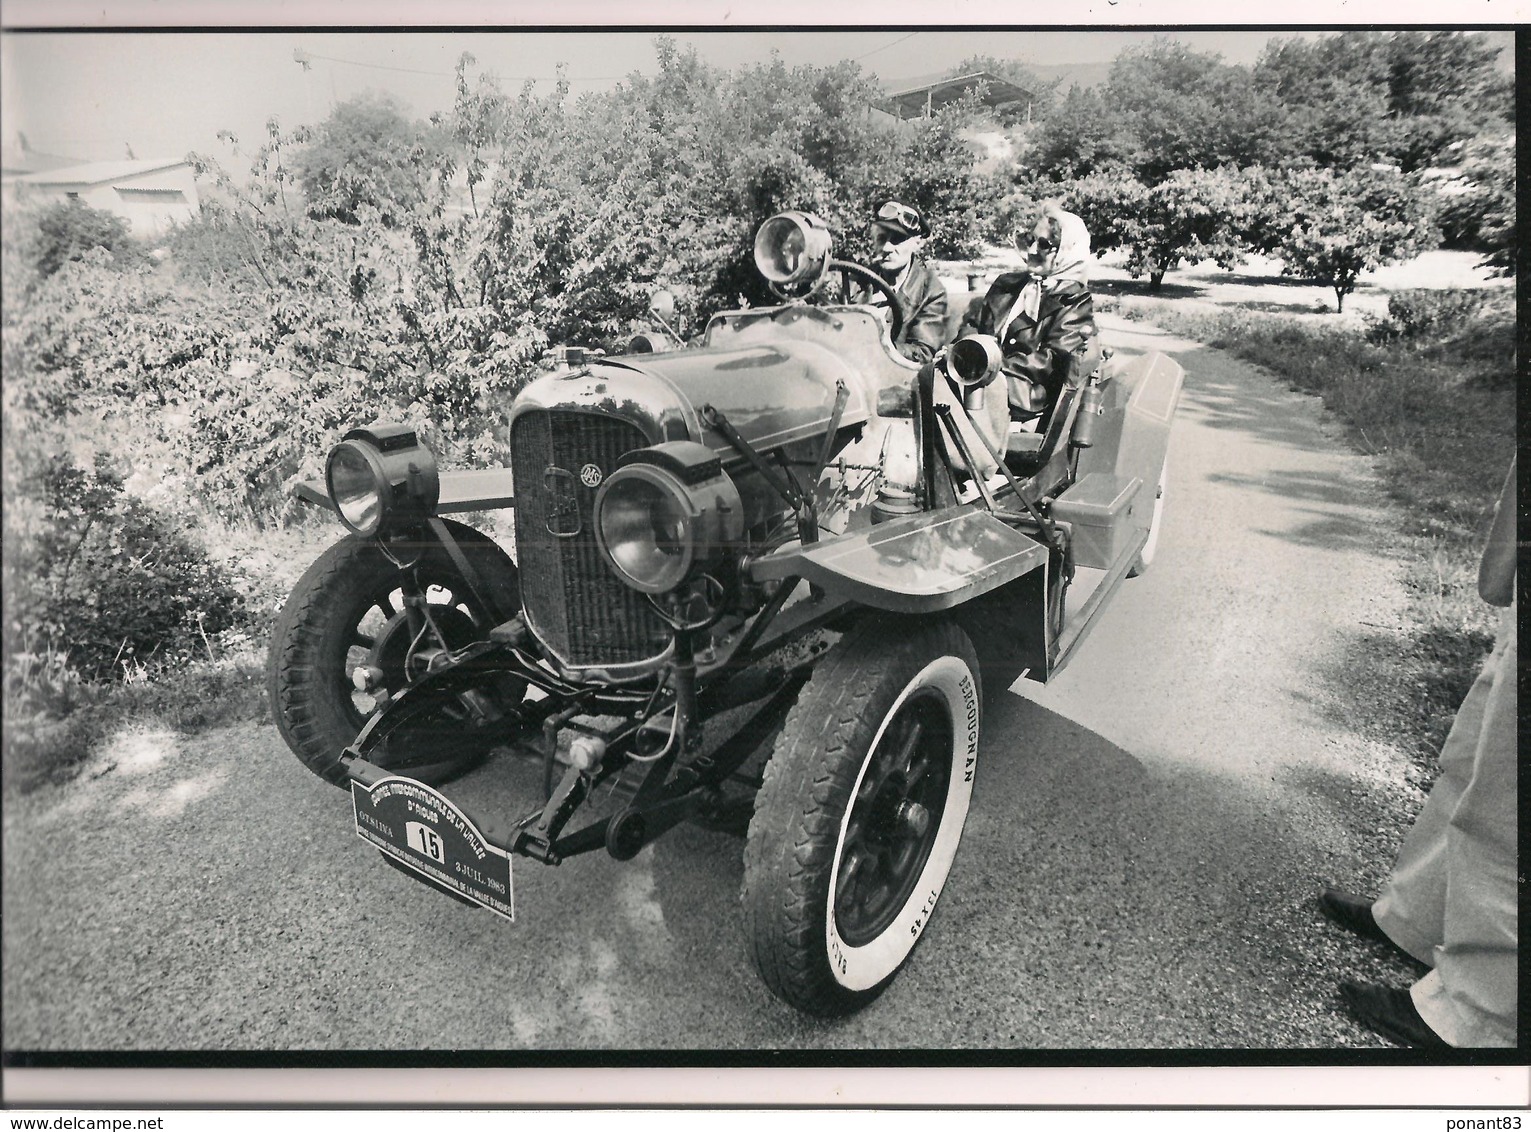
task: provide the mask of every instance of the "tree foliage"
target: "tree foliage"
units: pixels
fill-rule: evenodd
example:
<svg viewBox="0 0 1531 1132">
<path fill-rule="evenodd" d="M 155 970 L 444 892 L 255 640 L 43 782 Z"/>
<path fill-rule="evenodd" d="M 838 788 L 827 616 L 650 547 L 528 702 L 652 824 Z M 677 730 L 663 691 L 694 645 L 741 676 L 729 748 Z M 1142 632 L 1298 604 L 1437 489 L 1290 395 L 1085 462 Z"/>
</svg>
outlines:
<svg viewBox="0 0 1531 1132">
<path fill-rule="evenodd" d="M 79 261 L 98 249 L 118 268 L 132 267 L 143 261 L 142 249 L 132 236 L 127 222 L 116 214 L 88 206 L 76 197 L 44 206 L 35 218 L 35 236 L 29 239 L 27 253 L 38 276 L 44 278 L 52 275 L 66 263 Z"/>
<path fill-rule="evenodd" d="M 1274 182 L 1277 187 L 1270 206 L 1275 214 L 1265 221 L 1261 238 L 1262 249 L 1280 254 L 1286 273 L 1327 283 L 1336 292 L 1337 310 L 1342 310 L 1344 298 L 1354 290 L 1361 273 L 1413 257 L 1431 244 L 1433 218 L 1429 200 L 1407 177 L 1385 170 L 1358 170 L 1342 173 L 1322 169 L 1295 171 Z"/>
<path fill-rule="evenodd" d="M 1515 275 L 1517 267 L 1516 180 L 1516 154 L 1515 135 L 1511 134 L 1482 138 L 1465 147 L 1458 182 L 1446 186 L 1450 194 L 1443 200 L 1440 221 L 1447 243 L 1452 246 L 1471 248 L 1485 253 L 1483 265 L 1499 276 Z"/>
<path fill-rule="evenodd" d="M 1227 64 L 1218 55 L 1195 51 L 1182 42 L 1163 37 L 1123 52 L 1114 60 L 1107 82 L 1098 89 L 1073 88 L 1054 105 L 1035 136 L 1037 171 L 1057 182 L 1125 166 L 1141 181 L 1154 184 L 1176 169 L 1236 165 L 1347 167 L 1385 162 L 1413 172 L 1443 159 L 1453 145 L 1482 133 L 1502 132 L 1511 122 L 1511 78 L 1496 67 L 1497 47 L 1478 34 L 1454 31 L 1344 32 L 1320 37 L 1273 39 L 1253 68 Z"/>
<path fill-rule="evenodd" d="M 1153 291 L 1159 289 L 1165 273 L 1185 257 L 1212 259 L 1225 266 L 1234 266 L 1247 250 L 1244 238 L 1254 204 L 1247 190 L 1247 175 L 1233 168 L 1176 170 L 1159 183 L 1150 186 L 1124 173 L 1100 173 L 1075 181 L 1069 188 L 1064 202 L 1085 220 L 1097 251 L 1124 250 L 1128 254 L 1127 266 L 1133 274 L 1147 274 Z"/>
<path fill-rule="evenodd" d="M 1220 55 L 1195 52 L 1180 42 L 1160 37 L 1143 47 L 1124 50 L 1113 63 L 1103 94 L 1105 110 L 1134 141 L 1130 160 L 1137 175 L 1146 182 L 1157 182 L 1174 170 L 1225 165 L 1247 165 L 1270 159 L 1273 142 L 1272 109 L 1244 68 L 1222 63 Z"/>
<path fill-rule="evenodd" d="M 210 647 L 210 638 L 241 623 L 246 611 L 229 577 L 176 521 L 123 491 L 123 481 L 104 454 L 82 469 L 70 456 L 58 453 L 35 468 L 34 481 L 20 490 L 20 507 L 7 507 L 6 638 L 13 650 L 65 657 L 68 667 L 88 679 L 120 679 L 139 666 L 173 662 Z"/>
<path fill-rule="evenodd" d="M 1388 162 L 1410 172 L 1440 159 L 1449 147 L 1478 133 L 1503 128 L 1510 116 L 1510 78 L 1496 69 L 1497 48 L 1478 35 L 1454 31 L 1385 33 L 1352 31 L 1315 39 L 1282 39 L 1269 44 L 1252 71 L 1256 84 L 1273 94 L 1284 114 L 1283 132 L 1290 150 L 1323 166 L 1342 167 L 1358 163 Z"/>
<path fill-rule="evenodd" d="M 293 174 L 306 196 L 311 217 L 336 218 L 351 224 L 358 223 L 358 210 L 364 207 L 375 209 L 383 223 L 393 225 L 425 197 L 430 168 L 447 144 L 439 129 L 409 120 L 395 101 L 383 95 L 365 95 L 336 104 L 329 116 L 301 140 L 292 153 Z M 471 127 L 463 130 L 471 137 Z"/>
<path fill-rule="evenodd" d="M 1075 84 L 1053 108 L 1034 135 L 1033 161 L 1038 172 L 1058 182 L 1115 169 L 1128 169 L 1138 146 L 1128 124 L 1115 114 L 1099 91 Z"/>
</svg>

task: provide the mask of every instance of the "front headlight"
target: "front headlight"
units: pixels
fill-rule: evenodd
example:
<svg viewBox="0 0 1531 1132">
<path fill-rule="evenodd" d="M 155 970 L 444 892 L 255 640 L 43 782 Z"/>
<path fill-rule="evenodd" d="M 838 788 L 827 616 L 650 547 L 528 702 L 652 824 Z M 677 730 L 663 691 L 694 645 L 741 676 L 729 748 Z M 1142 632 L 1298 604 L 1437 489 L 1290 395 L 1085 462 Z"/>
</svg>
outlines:
<svg viewBox="0 0 1531 1132">
<path fill-rule="evenodd" d="M 816 215 L 794 211 L 778 214 L 765 221 L 757 232 L 754 244 L 754 258 L 757 268 L 768 282 L 778 287 L 795 287 L 806 284 L 816 284 L 824 275 L 829 262 L 831 247 L 830 234 L 823 221 Z"/>
<path fill-rule="evenodd" d="M 737 488 L 721 468 L 721 461 L 711 450 L 693 441 L 674 441 L 629 453 L 600 489 L 595 502 L 595 524 L 598 543 L 613 569 L 624 582 L 643 593 L 658 594 L 669 593 L 715 564 L 742 537 L 743 509 Z"/>
<path fill-rule="evenodd" d="M 369 428 L 349 430 L 329 455 L 326 466 L 326 483 L 331 500 L 343 524 L 359 536 L 372 537 L 385 527 L 417 521 L 433 514 L 439 497 L 439 475 L 434 455 L 420 443 L 414 430 L 404 425 L 376 424 Z"/>
<path fill-rule="evenodd" d="M 984 388 L 998 376 L 1003 356 L 1001 348 L 995 336 L 984 334 L 970 334 L 955 341 L 948 349 L 948 372 L 964 390 Z"/>
</svg>

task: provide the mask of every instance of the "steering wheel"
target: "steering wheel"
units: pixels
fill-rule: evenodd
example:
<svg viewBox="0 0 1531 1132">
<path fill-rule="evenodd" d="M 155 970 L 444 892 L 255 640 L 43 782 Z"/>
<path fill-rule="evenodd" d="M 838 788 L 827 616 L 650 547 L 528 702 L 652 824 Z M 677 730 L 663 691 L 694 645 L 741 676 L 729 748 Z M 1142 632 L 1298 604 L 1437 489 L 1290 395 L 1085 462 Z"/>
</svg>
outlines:
<svg viewBox="0 0 1531 1132">
<path fill-rule="evenodd" d="M 890 340 L 896 343 L 907 320 L 907 313 L 902 299 L 891 285 L 876 272 L 860 264 L 835 259 L 830 261 L 829 269 L 841 273 L 843 287 L 848 301 L 850 289 L 848 284 L 849 278 L 855 278 L 878 291 L 888 300 L 890 313 L 889 332 Z"/>
</svg>

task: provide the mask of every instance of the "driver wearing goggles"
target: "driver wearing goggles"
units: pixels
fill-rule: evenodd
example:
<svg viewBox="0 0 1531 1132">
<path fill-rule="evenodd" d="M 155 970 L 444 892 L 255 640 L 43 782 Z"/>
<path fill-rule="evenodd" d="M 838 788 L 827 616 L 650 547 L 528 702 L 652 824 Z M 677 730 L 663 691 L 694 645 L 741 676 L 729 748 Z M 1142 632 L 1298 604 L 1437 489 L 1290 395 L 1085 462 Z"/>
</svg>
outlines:
<svg viewBox="0 0 1531 1132">
<path fill-rule="evenodd" d="M 944 344 L 947 315 L 945 288 L 930 265 L 920 253 L 930 229 L 923 215 L 914 207 L 895 200 L 885 200 L 874 210 L 870 225 L 873 267 L 901 298 L 907 318 L 894 346 L 903 357 L 920 364 L 928 362 Z M 887 308 L 887 299 L 873 287 L 860 287 L 852 290 L 850 301 Z"/>
</svg>

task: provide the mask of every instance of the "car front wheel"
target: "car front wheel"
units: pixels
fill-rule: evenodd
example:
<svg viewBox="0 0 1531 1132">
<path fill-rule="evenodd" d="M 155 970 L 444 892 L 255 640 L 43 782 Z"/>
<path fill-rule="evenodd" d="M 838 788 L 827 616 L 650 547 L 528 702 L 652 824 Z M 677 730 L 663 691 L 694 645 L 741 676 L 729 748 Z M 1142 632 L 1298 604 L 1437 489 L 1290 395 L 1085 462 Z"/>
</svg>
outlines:
<svg viewBox="0 0 1531 1132">
<path fill-rule="evenodd" d="M 351 535 L 330 547 L 300 579 L 275 622 L 268 659 L 268 690 L 279 732 L 295 755 L 314 773 L 340 786 L 348 785 L 340 766 L 341 755 L 383 700 L 424 676 L 436 659 L 486 636 L 498 618 L 519 610 L 518 574 L 509 557 L 489 538 L 457 522 L 444 521 L 477 576 L 477 587 L 470 585 L 443 546 L 432 539 L 400 548 L 408 565 L 404 571 L 372 541 Z M 393 771 L 432 785 L 442 782 L 478 762 L 489 751 L 488 736 L 463 705 L 443 704 L 432 717 L 368 754 L 369 759 Z M 424 615 L 412 618 L 403 594 L 406 571 L 425 600 Z M 496 696 L 518 701 L 525 685 L 490 689 Z M 357 669 L 365 667 L 374 675 L 369 688 L 360 691 L 354 682 Z"/>
<path fill-rule="evenodd" d="M 971 644 L 961 629 L 947 621 L 867 625 L 853 632 L 820 663 L 789 716 L 768 765 L 748 834 L 743 891 L 746 930 L 758 971 L 774 994 L 804 1012 L 825 1016 L 850 1013 L 879 996 L 908 959 L 927 927 L 949 874 L 966 819 L 976 767 L 980 721 L 979 666 Z"/>
</svg>

